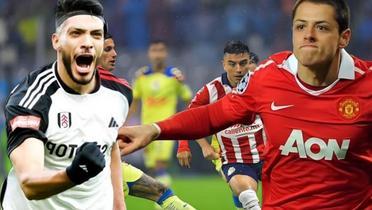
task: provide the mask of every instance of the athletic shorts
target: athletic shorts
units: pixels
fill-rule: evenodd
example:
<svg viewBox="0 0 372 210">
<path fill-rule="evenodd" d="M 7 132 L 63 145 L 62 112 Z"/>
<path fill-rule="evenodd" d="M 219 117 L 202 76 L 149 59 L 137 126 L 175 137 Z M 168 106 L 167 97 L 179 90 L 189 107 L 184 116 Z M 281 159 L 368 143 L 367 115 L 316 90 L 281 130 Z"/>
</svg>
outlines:
<svg viewBox="0 0 372 210">
<path fill-rule="evenodd" d="M 123 187 L 125 195 L 128 195 L 131 187 L 134 183 L 142 177 L 143 173 L 143 171 L 127 163 L 123 162 L 122 163 L 122 169 L 123 183 Z"/>
<path fill-rule="evenodd" d="M 145 166 L 148 168 L 155 168 L 157 160 L 158 161 L 170 161 L 172 157 L 175 141 L 167 140 L 163 140 L 159 141 L 154 141 L 144 148 L 144 158 Z"/>
<path fill-rule="evenodd" d="M 261 162 L 254 164 L 233 163 L 222 165 L 222 170 L 225 176 L 227 182 L 229 182 L 232 177 L 236 175 L 244 175 L 248 176 L 252 178 L 257 182 L 262 179 L 261 178 L 262 162 L 261 160 Z"/>
</svg>

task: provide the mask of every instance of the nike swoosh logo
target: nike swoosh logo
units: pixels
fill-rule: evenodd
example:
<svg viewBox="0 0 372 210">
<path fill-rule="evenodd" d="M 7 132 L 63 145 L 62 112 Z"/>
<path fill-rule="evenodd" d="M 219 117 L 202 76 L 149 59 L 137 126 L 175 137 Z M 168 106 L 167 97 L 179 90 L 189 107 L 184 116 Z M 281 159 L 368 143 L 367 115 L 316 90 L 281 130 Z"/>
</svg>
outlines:
<svg viewBox="0 0 372 210">
<path fill-rule="evenodd" d="M 275 105 L 275 102 L 272 102 L 271 105 L 271 110 L 275 111 L 288 108 L 293 106 L 295 105 L 285 105 L 279 106 Z"/>
</svg>

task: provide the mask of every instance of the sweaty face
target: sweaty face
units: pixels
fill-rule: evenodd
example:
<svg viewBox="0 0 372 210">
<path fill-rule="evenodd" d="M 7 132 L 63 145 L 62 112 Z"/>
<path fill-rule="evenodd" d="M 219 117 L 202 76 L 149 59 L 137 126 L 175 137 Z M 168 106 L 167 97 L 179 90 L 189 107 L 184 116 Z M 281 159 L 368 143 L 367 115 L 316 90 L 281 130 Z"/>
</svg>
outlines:
<svg viewBox="0 0 372 210">
<path fill-rule="evenodd" d="M 248 66 L 249 62 L 249 55 L 248 53 L 234 54 L 230 54 L 226 53 L 224 56 L 223 61 L 223 65 L 224 69 L 227 73 L 227 76 L 230 83 L 233 87 L 237 87 L 236 86 L 242 78 L 249 70 Z"/>
<path fill-rule="evenodd" d="M 58 37 L 54 43 L 55 49 L 61 54 L 63 63 L 68 74 L 72 81 L 81 85 L 85 85 L 91 82 L 95 74 L 97 63 L 97 58 L 102 54 L 103 44 L 103 22 L 99 18 L 88 15 L 78 15 L 69 18 L 62 24 L 56 36 Z"/>
<path fill-rule="evenodd" d="M 167 57 L 167 49 L 165 45 L 166 44 L 160 43 L 153 43 L 155 44 L 151 44 L 148 51 L 148 54 L 150 62 L 155 66 L 164 65 L 165 62 Z"/>
<path fill-rule="evenodd" d="M 98 60 L 98 64 L 104 68 L 105 70 L 112 71 L 114 70 L 116 61 L 117 54 L 115 50 L 115 44 L 113 40 L 114 39 L 109 38 L 104 41 L 104 45 L 103 52 L 101 56 Z"/>
<path fill-rule="evenodd" d="M 329 64 L 333 59 L 340 48 L 342 35 L 339 34 L 339 28 L 336 19 L 335 11 L 332 6 L 325 4 L 316 4 L 309 2 L 303 2 L 298 7 L 293 22 L 293 50 L 296 57 L 301 65 L 309 67 Z"/>
</svg>

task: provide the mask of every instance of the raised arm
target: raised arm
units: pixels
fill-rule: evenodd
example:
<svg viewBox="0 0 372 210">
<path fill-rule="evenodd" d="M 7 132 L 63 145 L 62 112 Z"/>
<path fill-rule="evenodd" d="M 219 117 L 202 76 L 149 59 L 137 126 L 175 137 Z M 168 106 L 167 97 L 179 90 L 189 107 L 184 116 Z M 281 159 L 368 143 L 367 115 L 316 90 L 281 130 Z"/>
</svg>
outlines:
<svg viewBox="0 0 372 210">
<path fill-rule="evenodd" d="M 11 160 L 19 181 L 22 189 L 24 193 L 29 200 L 34 200 L 43 199 L 59 193 L 68 189 L 76 185 L 71 181 L 66 172 L 66 170 L 55 171 L 45 170 L 44 165 L 44 146 L 42 141 L 38 139 L 34 138 L 27 138 L 23 143 L 12 151 L 10 155 Z"/>
</svg>

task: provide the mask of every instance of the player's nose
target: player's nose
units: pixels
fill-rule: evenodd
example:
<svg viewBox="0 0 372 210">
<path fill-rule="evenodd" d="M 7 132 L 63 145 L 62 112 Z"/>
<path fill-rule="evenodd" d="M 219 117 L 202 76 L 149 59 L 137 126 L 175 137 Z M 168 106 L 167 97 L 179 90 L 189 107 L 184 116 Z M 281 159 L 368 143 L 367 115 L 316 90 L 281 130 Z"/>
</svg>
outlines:
<svg viewBox="0 0 372 210">
<path fill-rule="evenodd" d="M 93 48 L 93 42 L 92 38 L 88 35 L 83 35 L 85 36 L 82 36 L 80 48 L 82 48 L 86 50 L 89 50 Z"/>
</svg>

